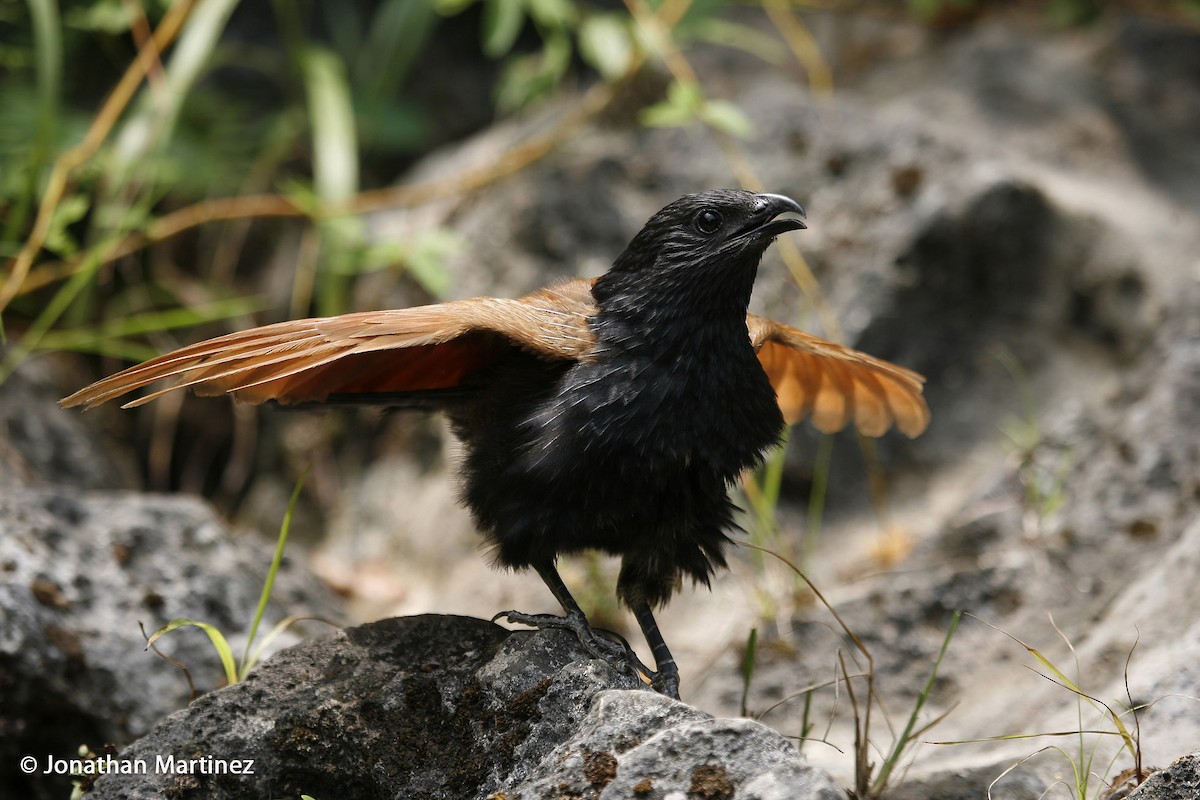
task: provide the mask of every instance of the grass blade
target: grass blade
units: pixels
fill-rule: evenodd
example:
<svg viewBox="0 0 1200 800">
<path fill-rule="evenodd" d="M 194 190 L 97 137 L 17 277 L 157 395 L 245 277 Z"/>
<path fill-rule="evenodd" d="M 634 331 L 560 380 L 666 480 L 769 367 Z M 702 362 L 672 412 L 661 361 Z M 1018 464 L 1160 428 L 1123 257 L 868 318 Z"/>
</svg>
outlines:
<svg viewBox="0 0 1200 800">
<path fill-rule="evenodd" d="M 805 533 L 803 539 L 803 550 L 801 554 L 801 563 L 806 565 L 811 564 L 820 540 L 820 532 L 832 461 L 834 437 L 828 434 L 822 434 L 819 440 L 814 466 L 813 479 L 811 487 Z"/>
<path fill-rule="evenodd" d="M 131 337 L 183 328 L 244 315 L 262 309 L 263 303 L 257 300 L 241 298 L 231 298 L 194 307 L 151 311 L 105 320 L 100 326 L 48 331 L 38 342 L 38 350 L 71 350 L 118 355 L 129 352 L 131 360 L 143 360 L 158 354 L 156 350 L 124 340 Z"/>
<path fill-rule="evenodd" d="M 26 184 L 22 189 L 15 205 L 9 212 L 3 233 L 3 241 L 14 241 L 25 227 L 29 212 L 35 202 L 43 165 L 47 162 L 53 150 L 58 123 L 63 70 L 63 43 L 58 4 L 52 0 L 28 0 L 35 48 L 37 112 L 36 134 L 30 150 Z"/>
<path fill-rule="evenodd" d="M 333 209 L 343 205 L 357 193 L 359 183 L 357 131 L 351 93 L 344 65 L 335 54 L 319 46 L 308 45 L 302 59 L 312 133 L 314 189 L 324 208 Z M 323 247 L 322 269 L 318 272 L 317 295 L 318 314 L 325 316 L 344 312 L 348 275 L 355 271 L 349 263 L 361 241 L 361 227 L 353 217 L 324 214 L 318 225 Z"/>
<path fill-rule="evenodd" d="M 918 717 L 932 691 L 938 672 L 962 616 L 962 610 L 955 610 L 938 655 L 926 683 L 918 697 L 904 729 L 881 768 L 872 786 L 872 795 L 876 796 L 880 794 L 909 744 Z"/>
<path fill-rule="evenodd" d="M 335 54 L 319 46 L 309 45 L 302 58 L 313 141 L 313 175 L 315 192 L 325 204 L 336 205 L 345 202 L 355 194 L 359 184 L 357 149 L 357 138 L 353 105 L 344 65 Z"/>
<path fill-rule="evenodd" d="M 103 253 L 98 249 L 88 254 L 80 268 L 54 295 L 26 330 L 20 342 L 9 350 L 4 359 L 0 363 L 0 383 L 4 382 L 17 368 L 28 355 L 39 349 L 42 340 L 80 294 L 92 281 L 95 273 L 103 262 Z"/>
<path fill-rule="evenodd" d="M 311 462 L 297 481 L 292 494 L 278 535 L 275 552 L 261 593 L 257 609 L 251 625 L 242 659 L 241 669 L 235 673 L 238 679 L 244 678 L 254 664 L 250 659 L 251 648 L 260 623 L 263 617 L 272 592 L 275 579 L 281 563 L 290 529 L 291 521 L 303 486 L 311 467 Z"/>
<path fill-rule="evenodd" d="M 741 667 L 742 675 L 742 691 L 740 705 L 740 716 L 747 717 L 747 699 L 755 668 L 757 645 L 757 628 L 751 628 L 746 645 Z"/>
<path fill-rule="evenodd" d="M 231 685 L 238 682 L 238 673 L 231 648 L 223 634 L 215 627 L 210 624 L 185 618 L 177 618 L 172 620 L 149 637 L 146 644 L 146 650 L 160 637 L 178 628 L 190 626 L 202 629 L 209 637 L 222 663 L 227 683 Z"/>
<path fill-rule="evenodd" d="M 153 86 L 144 88 L 135 112 L 124 125 L 115 140 L 114 161 L 120 173 L 113 185 L 118 187 L 125 177 L 124 173 L 138 168 L 152 151 L 162 149 L 172 138 L 179 113 L 210 61 L 228 21 L 240 0 L 209 0 L 198 5 L 185 24 L 165 70 L 163 91 L 155 91 Z"/>
<path fill-rule="evenodd" d="M 400 94 L 404 78 L 408 75 L 411 66 L 423 51 L 423 47 L 438 20 L 432 0 L 385 0 L 378 8 L 372 20 L 362 52 L 356 64 L 356 76 L 360 85 L 365 86 L 367 98 L 376 103 L 392 100 Z"/>
</svg>

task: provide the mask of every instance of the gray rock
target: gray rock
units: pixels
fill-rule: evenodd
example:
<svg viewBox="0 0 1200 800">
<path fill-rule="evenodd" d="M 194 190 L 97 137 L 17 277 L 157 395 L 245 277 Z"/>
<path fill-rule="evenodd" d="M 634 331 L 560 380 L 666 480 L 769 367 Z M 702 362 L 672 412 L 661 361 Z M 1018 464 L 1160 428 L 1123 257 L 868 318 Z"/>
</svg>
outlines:
<svg viewBox="0 0 1200 800">
<path fill-rule="evenodd" d="M 714 798 L 840 798 L 833 782 L 805 766 L 802 758 L 782 736 L 749 720 L 719 720 L 645 689 L 638 680 L 585 657 L 574 637 L 561 631 L 513 632 L 477 619 L 442 616 L 421 616 L 383 620 L 304 643 L 273 656 L 241 683 L 204 696 L 119 754 L 122 761 L 148 764 L 147 774 L 101 776 L 90 798 L 113 798 L 291 796 L 301 794 L 363 798 L 595 798 L 696 796 Z M 170 773 L 153 769 L 158 758 L 203 759 L 213 765 L 251 758 L 253 774 Z"/>
<path fill-rule="evenodd" d="M 68 485 L 84 489 L 112 489 L 124 486 L 132 473 L 130 457 L 118 448 L 105 447 L 101 443 L 97 415 L 86 418 L 78 414 L 66 413 L 56 405 L 63 393 L 50 362 L 44 360 L 27 363 L 0 384 L 0 489 L 27 486 Z"/>
<path fill-rule="evenodd" d="M 1047 796 L 1048 788 L 1045 782 L 1032 774 L 1015 771 L 1004 774 L 1006 766 L 992 765 L 987 767 L 967 769 L 952 769 L 926 777 L 905 781 L 887 792 L 887 800 L 982 800 L 1038 800 Z"/>
<path fill-rule="evenodd" d="M 586 698 L 602 683 L 594 664 L 574 668 L 546 645 L 546 638 L 507 632 L 501 627 L 477 620 L 435 617 L 391 619 L 347 630 L 294 647 L 270 659 L 241 683 L 208 695 L 172 716 L 120 755 L 124 759 L 152 761 L 163 754 L 179 757 L 212 756 L 214 760 L 253 759 L 253 775 L 174 775 L 167 773 L 104 777 L 96 784 L 95 798 L 148 798 L 171 794 L 182 797 L 313 796 L 465 798 L 480 795 L 479 788 L 509 774 L 518 762 L 561 741 L 571 719 L 586 713 Z M 511 669 L 513 648 L 520 649 L 521 668 Z M 493 661 L 499 662 L 492 674 L 485 669 Z"/>
<path fill-rule="evenodd" d="M 536 779 L 514 786 L 514 797 L 532 800 L 595 796 L 602 800 L 633 797 L 656 798 L 689 797 L 776 800 L 840 800 L 846 796 L 828 776 L 808 766 L 790 743 L 773 730 L 747 719 L 719 719 L 664 697 L 643 692 L 609 691 L 600 693 L 578 732 L 541 762 Z"/>
<path fill-rule="evenodd" d="M 81 745 L 123 744 L 142 734 L 165 715 L 187 704 L 189 685 L 180 670 L 146 650 L 139 622 L 149 634 L 173 618 L 188 617 L 215 625 L 227 638 L 240 656 L 271 557 L 271 548 L 254 540 L 231 538 L 206 504 L 193 498 L 129 494 L 84 494 L 62 487 L 55 489 L 11 489 L 0 493 L 0 795 L 63 798 L 70 789 L 65 778 L 17 774 L 17 761 L 23 755 L 73 757 Z M 273 609 L 339 620 L 340 612 L 327 591 L 310 576 L 300 573 L 289 558 L 277 579 L 273 606 L 259 631 L 264 635 L 281 615 Z M 160 640 L 159 649 L 186 665 L 199 692 L 218 686 L 224 681 L 216 654 L 204 633 L 191 629 L 176 631 Z M 275 646 L 296 642 L 296 632 L 286 633 Z"/>
<path fill-rule="evenodd" d="M 1131 800 L 1195 800 L 1200 797 L 1200 753 L 1192 753 L 1173 762 L 1168 768 L 1154 772 L 1140 785 L 1126 796 Z"/>
</svg>

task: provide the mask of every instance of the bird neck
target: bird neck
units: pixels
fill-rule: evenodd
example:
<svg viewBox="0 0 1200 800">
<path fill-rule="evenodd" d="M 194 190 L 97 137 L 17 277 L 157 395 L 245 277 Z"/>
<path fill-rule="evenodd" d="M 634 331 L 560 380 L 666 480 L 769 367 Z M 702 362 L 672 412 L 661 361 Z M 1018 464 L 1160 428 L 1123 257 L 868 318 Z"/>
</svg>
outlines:
<svg viewBox="0 0 1200 800">
<path fill-rule="evenodd" d="M 717 347 L 721 339 L 741 343 L 747 339 L 746 313 L 757 270 L 758 257 L 748 263 L 738 264 L 723 263 L 710 268 L 703 264 L 673 270 L 647 269 L 631 272 L 614 269 L 597 280 L 592 289 L 599 310 L 591 320 L 599 345 L 620 350 L 650 349 L 683 354 L 700 347 Z"/>
<path fill-rule="evenodd" d="M 657 324 L 680 318 L 694 319 L 731 320 L 743 325 L 762 253 L 753 253 L 736 261 L 702 262 L 678 266 L 664 266 L 657 263 L 639 268 L 630 268 L 618 261 L 610 271 L 596 280 L 592 289 L 600 317 L 614 318 L 636 323 Z"/>
</svg>

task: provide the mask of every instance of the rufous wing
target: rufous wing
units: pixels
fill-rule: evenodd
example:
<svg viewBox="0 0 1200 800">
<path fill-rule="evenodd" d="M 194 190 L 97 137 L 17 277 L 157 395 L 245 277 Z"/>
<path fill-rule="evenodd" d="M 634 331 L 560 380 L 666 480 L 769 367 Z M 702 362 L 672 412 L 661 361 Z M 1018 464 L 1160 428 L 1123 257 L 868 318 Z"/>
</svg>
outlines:
<svg viewBox="0 0 1200 800">
<path fill-rule="evenodd" d="M 930 413 L 922 394 L 924 377 L 912 371 L 756 315 L 747 315 L 747 327 L 760 362 L 775 388 L 780 408 L 789 425 L 809 417 L 816 428 L 827 433 L 837 432 L 853 422 L 861 434 L 874 437 L 882 435 L 893 425 L 909 437 L 919 436 L 928 425 Z"/>
<path fill-rule="evenodd" d="M 483 297 L 407 309 L 353 313 L 334 317 L 288 321 L 210 339 L 155 358 L 87 386 L 60 402 L 65 407 L 83 406 L 89 408 L 166 379 L 169 385 L 124 404 L 126 408 L 142 405 L 170 391 L 187 387 L 202 395 L 230 394 L 252 404 L 275 401 L 281 404 L 320 402 L 339 395 L 369 402 L 374 395 L 383 403 L 405 394 L 453 388 L 515 346 L 549 360 L 577 359 L 594 347 L 586 316 L 594 312 L 588 281 L 570 281 L 515 300 Z"/>
<path fill-rule="evenodd" d="M 583 359 L 595 346 L 587 320 L 596 311 L 588 280 L 573 280 L 518 299 L 478 298 L 398 310 L 376 311 L 283 322 L 218 337 L 170 352 L 91 384 L 61 401 L 63 407 L 92 407 L 164 380 L 167 385 L 124 404 L 125 408 L 139 406 L 173 390 L 189 387 L 201 395 L 230 394 L 245 402 L 312 403 L 335 397 L 353 397 L 362 402 L 391 402 L 402 395 L 455 388 L 514 346 L 549 360 Z M 747 316 L 748 331 L 760 361 L 775 388 L 785 419 L 792 424 L 810 415 L 816 428 L 831 433 L 854 421 L 860 433 L 881 436 L 893 423 L 908 436 L 918 436 L 927 426 L 930 414 L 922 396 L 922 377 L 913 372 L 753 314 Z"/>
</svg>

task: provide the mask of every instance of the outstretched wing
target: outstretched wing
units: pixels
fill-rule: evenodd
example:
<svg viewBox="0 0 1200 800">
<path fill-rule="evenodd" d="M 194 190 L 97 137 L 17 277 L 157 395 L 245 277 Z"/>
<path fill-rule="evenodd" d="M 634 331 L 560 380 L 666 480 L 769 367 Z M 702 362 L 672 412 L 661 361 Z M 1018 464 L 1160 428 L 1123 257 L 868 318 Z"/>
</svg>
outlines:
<svg viewBox="0 0 1200 800">
<path fill-rule="evenodd" d="M 863 436 L 881 436 L 893 423 L 909 437 L 917 437 L 927 426 L 931 415 L 922 396 L 923 377 L 912 371 L 759 316 L 748 314 L 747 323 L 751 340 L 760 361 L 776 391 L 779 404 L 786 421 L 791 425 L 810 415 L 814 426 L 823 432 L 831 433 L 842 429 L 852 421 Z"/>
<path fill-rule="evenodd" d="M 453 389 L 515 346 L 548 360 L 576 360 L 591 353 L 595 340 L 586 320 L 596 311 L 588 280 L 571 280 L 519 299 L 478 298 L 406 309 L 355 313 L 332 317 L 281 322 L 204 341 L 149 360 L 90 385 L 62 400 L 63 407 L 92 407 L 165 379 L 170 384 L 124 404 L 125 408 L 140 406 L 172 390 L 189 387 L 201 395 L 231 394 L 245 402 L 309 403 L 344 397 L 388 403 L 406 395 Z M 878 437 L 893 424 L 909 436 L 919 435 L 929 422 L 929 411 L 921 395 L 923 379 L 915 373 L 758 316 L 747 315 L 748 334 L 775 389 L 786 421 L 794 424 L 810 414 L 814 425 L 825 433 L 840 430 L 853 420 L 861 433 Z"/>
<path fill-rule="evenodd" d="M 126 408 L 142 405 L 172 390 L 189 387 L 201 395 L 231 394 L 240 400 L 257 404 L 272 400 L 282 404 L 317 402 L 339 397 L 352 397 L 366 401 L 457 387 L 472 374 L 515 346 L 548 360 L 577 359 L 591 350 L 594 341 L 586 320 L 594 311 L 589 282 L 576 280 L 560 284 L 519 299 L 479 298 L 398 310 L 376 311 L 277 323 L 204 341 L 163 355 L 92 384 L 60 401 L 64 407 L 94 406 L 168 378 L 170 385 L 124 404 Z"/>
</svg>

